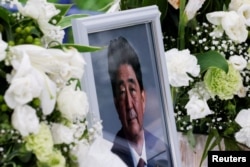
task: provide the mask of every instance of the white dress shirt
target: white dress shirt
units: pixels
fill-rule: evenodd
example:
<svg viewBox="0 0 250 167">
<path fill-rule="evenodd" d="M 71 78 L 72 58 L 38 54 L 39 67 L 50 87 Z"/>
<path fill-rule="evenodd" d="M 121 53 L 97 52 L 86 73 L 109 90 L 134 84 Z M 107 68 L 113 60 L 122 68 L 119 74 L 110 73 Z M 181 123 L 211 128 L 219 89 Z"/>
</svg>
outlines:
<svg viewBox="0 0 250 167">
<path fill-rule="evenodd" d="M 134 148 L 133 148 L 129 142 L 128 143 L 129 147 L 132 157 L 134 165 L 136 167 L 138 163 L 140 158 L 142 158 L 146 164 L 145 163 L 145 167 L 147 166 L 147 159 L 146 152 L 145 141 L 143 141 L 142 153 L 143 154 L 139 155 L 138 154 Z"/>
</svg>

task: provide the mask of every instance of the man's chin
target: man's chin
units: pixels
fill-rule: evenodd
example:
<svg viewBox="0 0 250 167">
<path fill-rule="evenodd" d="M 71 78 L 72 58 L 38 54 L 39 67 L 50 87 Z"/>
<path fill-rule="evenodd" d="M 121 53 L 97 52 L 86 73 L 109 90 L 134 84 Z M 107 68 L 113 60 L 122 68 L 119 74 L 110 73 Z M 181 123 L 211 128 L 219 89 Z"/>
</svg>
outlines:
<svg viewBox="0 0 250 167">
<path fill-rule="evenodd" d="M 143 129 L 139 128 L 139 126 L 135 127 L 129 128 L 127 132 L 128 132 L 127 135 L 128 136 L 130 137 L 128 138 L 134 138 L 134 139 L 138 137 L 143 134 Z"/>
</svg>

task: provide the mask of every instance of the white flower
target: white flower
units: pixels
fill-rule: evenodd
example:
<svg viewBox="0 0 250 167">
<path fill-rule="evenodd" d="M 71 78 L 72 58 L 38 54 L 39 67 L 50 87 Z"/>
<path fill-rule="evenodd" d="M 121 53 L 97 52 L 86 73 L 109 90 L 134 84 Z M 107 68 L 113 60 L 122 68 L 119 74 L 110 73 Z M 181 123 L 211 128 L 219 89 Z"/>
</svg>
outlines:
<svg viewBox="0 0 250 167">
<path fill-rule="evenodd" d="M 250 109 L 244 109 L 240 111 L 236 117 L 235 120 L 238 124 L 242 127 L 240 131 L 235 134 L 235 137 L 238 142 L 245 144 L 249 147 L 250 147 Z"/>
<path fill-rule="evenodd" d="M 58 108 L 64 117 L 73 122 L 76 120 L 83 120 L 86 116 L 88 112 L 89 106 L 87 97 L 85 92 L 84 92 L 80 90 L 75 90 L 76 83 L 75 82 L 71 82 L 71 85 L 67 86 L 64 87 L 59 94 L 57 100 Z"/>
<path fill-rule="evenodd" d="M 236 12 L 232 11 L 230 12 L 228 12 L 222 20 L 222 26 L 224 29 L 226 33 L 229 37 L 231 39 L 236 42 L 240 43 L 246 41 L 246 40 L 248 36 L 248 32 L 244 23 L 244 21 Z"/>
<path fill-rule="evenodd" d="M 34 60 L 34 57 L 39 57 L 39 54 L 36 52 L 28 52 L 31 50 L 36 51 L 37 46 L 31 45 L 19 45 L 11 48 L 9 54 L 13 56 L 11 63 L 14 68 L 12 72 L 14 74 L 9 79 L 11 84 L 9 88 L 6 92 L 4 97 L 9 107 L 13 108 L 18 105 L 24 104 L 31 101 L 34 98 L 38 97 L 40 100 L 43 113 L 46 115 L 50 114 L 53 110 L 55 105 L 56 99 L 56 87 L 55 83 L 50 80 L 44 71 L 42 71 Z M 47 49 L 40 49 L 40 51 L 44 51 Z M 43 61 L 40 61 L 39 64 L 43 64 Z M 43 60 L 41 56 L 39 60 Z M 22 89 L 19 88 L 22 87 Z M 42 47 L 37 47 L 40 48 Z M 36 54 L 38 55 L 33 55 Z"/>
<path fill-rule="evenodd" d="M 243 84 L 237 93 L 238 96 L 242 98 L 246 97 L 248 89 L 247 87 L 244 87 Z"/>
<path fill-rule="evenodd" d="M 39 96 L 41 92 L 42 88 L 41 84 L 41 78 L 31 66 L 29 60 L 27 56 L 23 56 L 23 58 L 20 63 L 20 64 L 14 61 L 14 64 L 16 64 L 17 71 L 11 81 L 10 86 L 5 93 L 4 98 L 9 107 L 13 109 L 14 108 L 20 105 L 23 105 L 29 102 L 34 98 Z"/>
<path fill-rule="evenodd" d="M 237 141 L 246 145 L 249 147 L 250 147 L 250 126 L 246 127 L 245 127 L 239 130 L 241 131 L 237 132 L 236 131 L 235 137 Z"/>
<path fill-rule="evenodd" d="M 250 2 L 249 4 L 245 4 L 240 7 L 237 12 L 238 12 L 241 17 L 243 18 L 244 22 L 247 26 L 250 26 Z"/>
<path fill-rule="evenodd" d="M 111 7 L 110 7 L 106 13 L 111 13 L 116 12 L 120 10 L 120 0 L 114 0 Z"/>
<path fill-rule="evenodd" d="M 165 53 L 167 66 L 168 70 L 168 74 L 169 80 L 171 85 L 175 87 L 187 86 L 189 85 L 189 81 L 193 81 L 193 79 L 188 75 L 191 75 L 195 77 L 199 75 L 200 69 L 199 65 L 197 64 L 197 60 L 195 56 L 191 55 L 189 50 L 187 49 L 180 51 L 174 48 L 166 52 Z"/>
<path fill-rule="evenodd" d="M 220 11 L 216 12 L 214 12 L 206 14 L 206 17 L 209 22 L 215 25 L 221 25 L 222 18 L 226 15 L 226 12 Z"/>
<path fill-rule="evenodd" d="M 213 113 L 210 109 L 205 99 L 202 99 L 197 96 L 192 96 L 188 102 L 185 107 L 187 111 L 187 114 L 190 115 L 190 119 L 192 120 L 196 119 L 203 118 L 208 115 Z"/>
<path fill-rule="evenodd" d="M 240 56 L 234 55 L 235 56 L 231 56 L 229 59 L 229 61 L 233 66 L 236 70 L 241 71 L 245 68 L 247 67 L 247 61 L 242 57 L 244 56 Z"/>
<path fill-rule="evenodd" d="M 69 144 L 73 142 L 74 140 L 74 136 L 73 138 L 74 131 L 72 129 L 61 124 L 55 123 L 54 122 L 51 126 L 51 130 L 54 143 L 57 144 L 63 144 L 61 143 Z"/>
<path fill-rule="evenodd" d="M 66 82 L 71 78 L 76 78 L 81 79 L 83 73 L 85 61 L 84 60 L 80 53 L 75 49 L 74 48 L 62 50 L 60 49 L 48 49 L 41 47 L 33 45 L 19 45 L 14 47 L 11 50 L 12 54 L 16 56 L 17 57 L 22 57 L 24 53 L 25 54 L 29 56 L 32 66 L 41 71 L 49 75 L 50 78 L 57 84 L 59 84 L 57 86 L 61 85 L 65 85 Z"/>
<path fill-rule="evenodd" d="M 208 13 L 206 16 L 209 22 L 213 24 L 218 26 L 222 26 L 222 27 L 229 38 L 235 42 L 240 43 L 246 41 L 246 40 L 248 36 L 248 32 L 243 19 L 234 11 L 231 11 L 227 12 L 216 12 Z"/>
<path fill-rule="evenodd" d="M 190 20 L 193 18 L 194 18 L 194 17 L 197 12 L 202 6 L 205 1 L 206 0 L 189 0 L 185 8 L 185 12 L 189 21 Z"/>
<path fill-rule="evenodd" d="M 90 148 L 90 144 L 87 142 L 78 142 L 73 148 L 71 151 L 71 154 L 75 156 L 76 158 L 77 156 L 77 161 L 79 165 L 79 167 L 84 167 L 84 163 L 87 157 L 88 157 L 88 153 Z"/>
<path fill-rule="evenodd" d="M 46 2 L 48 1 L 46 0 L 28 0 L 24 7 L 23 8 L 22 4 L 16 1 L 16 4 L 19 12 L 24 16 L 30 17 L 37 20 L 44 20 L 48 22 L 52 17 L 58 14 L 59 14 L 60 11 L 55 8 L 54 4 Z"/>
<path fill-rule="evenodd" d="M 250 126 L 250 109 L 242 109 L 237 115 L 235 119 L 236 122 L 242 127 L 246 127 Z"/>
<path fill-rule="evenodd" d="M 0 61 L 4 60 L 6 56 L 6 50 L 7 46 L 8 46 L 6 42 L 2 40 L 2 36 L 0 31 Z"/>
<path fill-rule="evenodd" d="M 31 107 L 27 105 L 23 105 L 25 106 L 20 106 L 16 107 L 12 115 L 11 120 L 13 127 L 18 130 L 21 134 L 22 136 L 26 136 L 30 134 L 31 133 L 38 133 L 39 129 L 39 122 L 38 118 L 36 114 L 36 111 Z"/>
<path fill-rule="evenodd" d="M 196 96 L 202 99 L 208 100 L 212 97 L 211 96 L 206 87 L 204 82 L 197 82 L 192 89 L 188 91 L 189 97 Z"/>
<path fill-rule="evenodd" d="M 76 150 L 74 152 L 74 156 L 75 154 L 78 158 L 79 167 L 124 167 L 126 166 L 122 160 L 113 153 L 110 151 L 112 147 L 113 144 L 109 141 L 104 139 L 101 136 L 94 141 L 94 143 L 89 146 L 89 145 L 80 144 Z"/>
<path fill-rule="evenodd" d="M 244 4 L 250 4 L 250 0 L 231 0 L 230 4 L 229 5 L 229 10 L 233 10 L 236 11 Z"/>
<path fill-rule="evenodd" d="M 51 42 L 55 42 L 55 41 L 61 43 L 63 39 L 65 34 L 64 30 L 61 29 L 61 27 L 52 25 L 52 24 L 42 21 L 39 22 L 39 23 L 41 31 L 43 32 L 44 36 L 42 38 L 43 43 L 46 48 Z M 50 45 L 52 46 L 53 43 Z"/>
<path fill-rule="evenodd" d="M 25 6 L 23 8 L 22 4 L 17 1 L 15 1 L 15 3 L 20 13 L 24 16 L 30 17 L 37 20 L 39 27 L 43 33 L 43 42 L 45 47 L 47 47 L 50 42 L 55 41 L 62 43 L 62 40 L 65 34 L 61 27 L 50 24 L 49 22 L 53 16 L 57 15 L 60 11 L 56 9 L 56 8 L 53 3 L 49 3 L 45 0 L 28 0 Z"/>
</svg>

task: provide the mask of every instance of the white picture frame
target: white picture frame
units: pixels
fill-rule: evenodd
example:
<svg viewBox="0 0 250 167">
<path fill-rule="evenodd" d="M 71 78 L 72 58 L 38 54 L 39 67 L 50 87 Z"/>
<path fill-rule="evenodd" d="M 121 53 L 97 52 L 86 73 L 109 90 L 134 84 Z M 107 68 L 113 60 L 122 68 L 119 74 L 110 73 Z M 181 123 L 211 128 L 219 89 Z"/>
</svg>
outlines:
<svg viewBox="0 0 250 167">
<path fill-rule="evenodd" d="M 95 46 L 103 47 L 104 48 L 100 51 L 82 54 L 86 62 L 84 77 L 82 80 L 82 87 L 87 94 L 89 99 L 91 117 L 94 117 L 103 121 L 103 137 L 112 142 L 115 136 L 115 132 L 120 128 L 118 116 L 115 113 L 115 107 L 113 103 L 111 85 L 108 77 L 107 60 L 107 47 L 109 41 L 119 36 L 123 36 L 135 47 L 140 59 L 144 85 L 147 95 L 147 102 L 144 121 L 145 128 L 154 133 L 169 146 L 169 152 L 171 159 L 170 166 L 175 167 L 181 167 L 179 141 L 177 135 L 176 124 L 175 124 L 173 108 L 168 80 L 166 62 L 164 52 L 163 38 L 160 23 L 160 13 L 157 6 L 151 6 L 123 11 L 94 15 L 83 18 L 73 19 L 72 24 L 74 39 L 76 44 Z"/>
</svg>

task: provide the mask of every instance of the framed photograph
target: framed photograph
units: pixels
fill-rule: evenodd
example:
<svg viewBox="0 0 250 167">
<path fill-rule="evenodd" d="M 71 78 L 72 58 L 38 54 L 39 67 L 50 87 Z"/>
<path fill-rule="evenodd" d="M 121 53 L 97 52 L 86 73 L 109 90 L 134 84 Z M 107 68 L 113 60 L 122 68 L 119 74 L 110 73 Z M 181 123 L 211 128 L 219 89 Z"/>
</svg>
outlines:
<svg viewBox="0 0 250 167">
<path fill-rule="evenodd" d="M 87 93 L 89 98 L 91 117 L 103 120 L 103 137 L 113 143 L 111 151 L 119 157 L 128 166 L 135 166 L 141 157 L 147 166 L 172 167 L 179 167 L 181 166 L 177 134 L 173 111 L 170 91 L 164 54 L 163 37 L 161 33 L 160 18 L 160 13 L 157 6 L 145 7 L 112 13 L 108 13 L 90 16 L 85 18 L 80 18 L 72 20 L 74 40 L 77 44 L 103 47 L 100 51 L 88 53 L 82 53 L 87 63 L 84 76 L 82 80 L 82 87 Z"/>
</svg>

